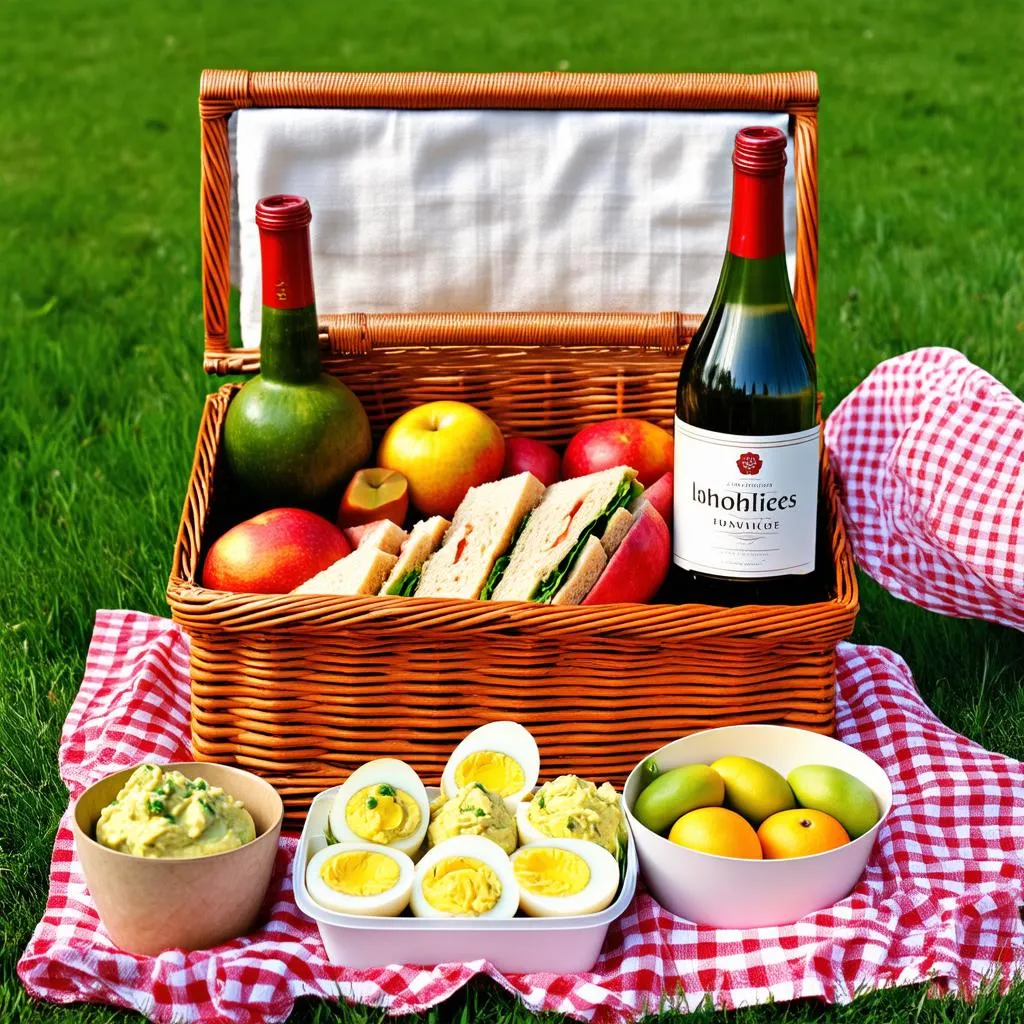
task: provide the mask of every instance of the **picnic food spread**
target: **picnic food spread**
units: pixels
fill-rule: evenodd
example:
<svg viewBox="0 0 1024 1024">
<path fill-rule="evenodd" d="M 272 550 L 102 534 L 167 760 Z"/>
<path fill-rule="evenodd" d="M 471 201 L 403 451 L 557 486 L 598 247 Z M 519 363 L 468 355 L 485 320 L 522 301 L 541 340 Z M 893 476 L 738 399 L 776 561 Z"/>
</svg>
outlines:
<svg viewBox="0 0 1024 1024">
<path fill-rule="evenodd" d="M 255 839 L 255 827 L 251 816 L 241 803 L 219 787 L 209 785 L 203 778 L 188 778 L 178 771 L 166 770 L 155 764 L 143 764 L 135 770 L 110 804 L 102 809 L 94 835 L 99 844 L 113 850 L 147 858 L 194 858 L 233 850 Z"/>
<path fill-rule="evenodd" d="M 264 665 L 265 650 L 246 652 L 280 722 L 293 686 L 314 717 L 306 676 L 334 685 L 336 661 L 320 662 L 323 635 L 359 668 L 361 634 L 345 616 L 399 624 L 393 646 L 416 640 L 417 617 L 437 614 L 410 597 L 480 602 L 466 611 L 495 632 L 480 643 L 522 630 L 527 657 L 512 670 L 535 677 L 538 705 L 557 691 L 579 692 L 572 673 L 602 672 L 602 652 L 559 663 L 551 649 L 576 642 L 569 628 L 528 631 L 523 622 L 557 622 L 555 606 L 718 598 L 723 580 L 735 585 L 723 605 L 756 598 L 780 602 L 795 593 L 788 584 L 814 569 L 818 462 L 813 358 L 794 311 L 785 265 L 780 202 L 786 140 L 776 129 L 752 129 L 736 138 L 733 225 L 719 289 L 680 373 L 675 436 L 624 409 L 659 411 L 636 400 L 650 379 L 619 366 L 616 400 L 573 415 L 575 436 L 550 416 L 543 429 L 558 448 L 531 437 L 505 436 L 503 396 L 430 402 L 431 383 L 392 402 L 385 382 L 371 411 L 379 444 L 372 467 L 370 421 L 355 392 L 321 371 L 309 252 L 309 206 L 300 197 L 268 197 L 256 210 L 264 242 L 264 339 L 260 375 L 224 404 L 216 511 L 197 533 L 206 564 L 193 560 L 188 581 L 227 620 L 239 605 L 224 593 L 293 594 L 306 599 L 261 602 L 308 629 L 310 653 Z M 714 859 L 716 897 L 757 860 L 794 861 L 854 867 L 811 910 L 849 893 L 892 796 L 876 776 L 870 785 L 834 764 L 776 765 L 751 758 L 741 742 L 729 753 L 661 771 L 651 759 L 637 766 L 645 784 L 629 798 L 576 774 L 563 749 L 558 774 L 538 787 L 540 757 L 535 739 L 517 722 L 496 721 L 467 735 L 447 760 L 436 796 L 409 764 L 395 757 L 373 757 L 313 803 L 326 809 L 311 841 L 312 809 L 295 862 L 295 900 L 319 924 L 326 949 L 330 934 L 302 897 L 372 933 L 427 917 L 456 933 L 480 922 L 530 926 L 538 936 L 545 917 L 594 918 L 611 905 L 619 915 L 632 897 L 625 862 L 639 863 L 650 890 L 670 911 L 692 914 L 673 892 L 702 883 L 701 870 L 660 872 L 659 857 L 671 867 Z M 154 782 L 133 778 L 101 816 L 96 840 L 141 856 L 198 856 L 252 841 L 252 820 L 238 802 L 203 782 L 169 772 Z M 611 732 L 623 686 L 593 715 L 592 692 L 582 701 L 578 737 L 563 717 L 537 734 L 548 747 L 560 726 L 591 766 L 600 756 L 594 725 Z M 646 653 L 625 613 L 613 612 L 583 642 L 611 650 L 604 667 L 644 669 Z M 411 688 L 450 681 L 451 702 L 487 715 L 464 690 L 478 670 L 437 653 L 436 663 L 409 671 Z M 392 680 L 370 668 L 351 708 L 336 694 L 327 712 L 351 735 L 367 707 Z M 317 719 L 301 742 L 280 744 L 296 762 L 340 763 Z M 386 721 L 387 750 L 423 755 L 424 734 L 394 723 Z M 373 346 L 364 324 L 356 345 L 332 323 L 327 336 L 332 355 L 347 358 Z M 213 707 L 205 654 L 195 656 L 197 707 Z M 664 589 L 675 525 L 676 564 L 688 572 L 688 590 Z M 232 499 L 243 494 L 264 509 L 244 522 L 231 522 Z M 686 614 L 646 619 L 655 638 L 688 622 Z M 769 918 L 727 921 L 725 928 L 789 921 L 785 911 Z M 440 730 L 451 733 L 449 710 L 433 691 Z M 653 665 L 648 674 L 659 687 L 676 666 Z M 567 612 L 584 624 L 604 613 Z M 423 381 L 445 381 L 444 371 L 429 370 Z M 393 959 L 414 962 L 397 941 Z M 650 708 L 650 688 L 632 702 Z M 665 688 L 663 708 L 677 698 Z M 257 643 L 281 637 L 270 629 Z M 213 465 L 205 450 L 196 465 Z"/>
</svg>

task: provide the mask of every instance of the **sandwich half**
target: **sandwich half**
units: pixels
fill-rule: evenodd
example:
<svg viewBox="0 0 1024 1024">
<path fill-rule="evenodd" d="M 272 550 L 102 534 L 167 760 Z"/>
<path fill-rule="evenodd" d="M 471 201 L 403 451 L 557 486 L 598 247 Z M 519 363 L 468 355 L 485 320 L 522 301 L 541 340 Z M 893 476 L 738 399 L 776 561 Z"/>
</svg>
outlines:
<svg viewBox="0 0 1024 1024">
<path fill-rule="evenodd" d="M 424 564 L 415 597 L 459 597 L 471 599 L 480 597 L 497 562 L 512 548 L 522 523 L 545 494 L 544 485 L 529 472 L 471 488 L 455 513 L 442 545 Z"/>
<path fill-rule="evenodd" d="M 411 596 L 415 593 L 420 581 L 423 565 L 441 543 L 446 532 L 452 525 L 450 521 L 441 516 L 434 516 L 415 525 L 402 546 L 396 562 L 380 591 L 381 595 L 404 596 Z"/>
<path fill-rule="evenodd" d="M 642 490 L 632 467 L 621 466 L 585 476 L 558 482 L 549 487 L 527 522 L 506 564 L 499 567 L 487 590 L 493 600 L 520 600 L 544 603 L 579 603 L 596 580 L 610 556 L 603 543 L 605 535 L 612 527 L 608 545 L 613 551 L 628 529 L 629 521 L 616 514 L 628 506 Z M 565 595 L 559 592 L 569 586 Z"/>
<path fill-rule="evenodd" d="M 398 560 L 397 556 L 381 550 L 368 544 L 364 544 L 348 555 L 340 559 L 324 570 L 303 583 L 291 592 L 299 594 L 334 595 L 377 595 L 382 585 Z"/>
</svg>

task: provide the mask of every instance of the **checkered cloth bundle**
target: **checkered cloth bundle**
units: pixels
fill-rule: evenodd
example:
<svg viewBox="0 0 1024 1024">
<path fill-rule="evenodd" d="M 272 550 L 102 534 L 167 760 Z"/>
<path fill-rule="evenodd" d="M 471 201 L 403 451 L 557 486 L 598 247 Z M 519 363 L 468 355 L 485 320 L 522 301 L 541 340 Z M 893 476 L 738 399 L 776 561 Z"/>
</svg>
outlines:
<svg viewBox="0 0 1024 1024">
<path fill-rule="evenodd" d="M 922 703 L 905 663 L 889 650 L 843 644 L 838 649 L 837 735 L 879 762 L 891 780 L 896 798 L 865 873 L 851 896 L 790 926 L 741 931 L 700 927 L 669 915 L 641 889 L 624 915 L 610 929 L 602 955 L 592 971 L 581 975 L 502 975 L 485 962 L 354 971 L 328 963 L 316 926 L 296 909 L 289 881 L 296 840 L 283 837 L 264 922 L 254 933 L 214 949 L 141 958 L 114 948 L 90 901 L 65 815 L 56 835 L 46 910 L 17 967 L 30 994 L 57 1003 L 101 1002 L 138 1010 L 156 1022 L 283 1022 L 299 996 L 338 998 L 383 1006 L 395 1014 L 427 1009 L 448 997 L 475 975 L 486 974 L 533 1009 L 563 1012 L 584 1021 L 624 1022 L 663 1005 L 694 1006 L 708 996 L 725 1008 L 808 996 L 843 1003 L 865 988 L 932 982 L 939 990 L 973 993 L 986 978 L 1006 979 L 1024 960 L 1024 931 L 1018 911 L 1024 892 L 1024 765 L 983 749 L 945 727 Z M 97 618 L 84 681 L 63 730 L 59 768 L 73 798 L 105 774 L 142 762 L 189 759 L 188 639 L 170 622 L 131 612 L 101 612 Z"/>
<path fill-rule="evenodd" d="M 841 403 L 824 425 L 832 465 L 840 479 L 848 533 L 859 566 L 896 596 L 950 616 L 982 618 L 1024 630 L 1024 404 L 993 377 L 950 348 L 922 348 L 882 363 Z"/>
</svg>

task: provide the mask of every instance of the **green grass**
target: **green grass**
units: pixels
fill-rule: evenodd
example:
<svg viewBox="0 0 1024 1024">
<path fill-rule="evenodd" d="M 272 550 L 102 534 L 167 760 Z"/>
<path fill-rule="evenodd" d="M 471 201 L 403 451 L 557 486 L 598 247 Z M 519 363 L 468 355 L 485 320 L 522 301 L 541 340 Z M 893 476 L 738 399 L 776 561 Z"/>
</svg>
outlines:
<svg viewBox="0 0 1024 1024">
<path fill-rule="evenodd" d="M 0 269 L 0 735 L 0 1020 L 127 1021 L 136 1017 L 100 1008 L 64 1009 L 29 1004 L 14 975 L 14 964 L 44 906 L 51 837 L 67 796 L 56 774 L 56 739 L 79 680 L 95 608 L 124 606 L 165 614 L 164 589 L 204 391 L 212 387 L 200 371 L 197 85 L 201 67 L 362 69 L 575 70 L 818 70 L 822 89 L 820 164 L 821 215 L 820 360 L 822 385 L 833 405 L 882 358 L 923 344 L 954 345 L 1024 395 L 1024 197 L 1019 165 L 1024 133 L 1020 104 L 1024 43 L 1018 0 L 996 0 L 977 13 L 968 5 L 858 0 L 841 5 L 763 2 L 743 5 L 635 0 L 627 5 L 527 0 L 280 4 L 72 2 L 51 0 L 40 5 L 6 5 L 0 41 Z M 991 748 L 1024 758 L 1024 635 L 984 624 L 943 619 L 896 601 L 866 581 L 856 639 L 891 646 L 907 657 L 923 694 L 947 723 Z M 753 1022 L 1014 1021 L 1024 1018 L 1024 988 L 1003 999 L 931 1000 L 921 988 L 866 995 L 846 1009 L 797 1004 L 699 1018 Z M 427 1019 L 524 1021 L 528 1015 L 490 984 L 473 986 Z M 295 1021 L 378 1021 L 379 1013 L 304 1002 L 293 1015 Z"/>
</svg>

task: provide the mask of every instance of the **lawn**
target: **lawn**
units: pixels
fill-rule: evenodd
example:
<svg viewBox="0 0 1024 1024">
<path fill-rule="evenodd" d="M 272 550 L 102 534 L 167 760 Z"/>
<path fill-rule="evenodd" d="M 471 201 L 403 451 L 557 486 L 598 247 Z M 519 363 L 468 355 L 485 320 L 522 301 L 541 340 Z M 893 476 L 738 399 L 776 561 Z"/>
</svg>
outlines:
<svg viewBox="0 0 1024 1024">
<path fill-rule="evenodd" d="M 14 974 L 15 963 L 44 905 L 52 835 L 68 798 L 56 772 L 57 737 L 81 676 L 95 608 L 130 607 L 166 615 L 164 590 L 204 392 L 216 386 L 202 375 L 199 279 L 197 88 L 202 67 L 392 70 L 769 70 L 814 68 L 822 86 L 820 182 L 821 193 L 820 374 L 830 407 L 884 357 L 926 344 L 954 345 L 1024 396 L 1024 186 L 1019 164 L 1024 147 L 1024 24 L 1018 0 L 993 0 L 975 15 L 970 5 L 854 0 L 843 5 L 636 0 L 627 5 L 514 0 L 369 3 L 140 3 L 50 0 L 42 5 L 6 4 L 0 42 L 0 195 L 0 516 L 0 726 L 4 753 L 0 765 L 0 1021 L 107 1022 L 141 1019 L 101 1008 L 58 1009 L 28 1003 Z M 890 646 L 906 656 L 926 700 L 949 725 L 993 749 L 1024 758 L 1024 634 L 980 623 L 946 620 L 896 601 L 864 580 L 856 640 Z M 1004 998 L 986 996 L 976 1004 L 928 999 L 920 988 L 864 996 L 847 1009 L 801 1004 L 724 1015 L 711 1009 L 698 1018 L 739 1023 L 1024 1020 L 1024 986 Z M 525 1021 L 528 1015 L 492 986 L 480 984 L 428 1019 Z M 377 1012 L 304 1003 L 293 1021 L 378 1021 Z"/>
</svg>

